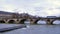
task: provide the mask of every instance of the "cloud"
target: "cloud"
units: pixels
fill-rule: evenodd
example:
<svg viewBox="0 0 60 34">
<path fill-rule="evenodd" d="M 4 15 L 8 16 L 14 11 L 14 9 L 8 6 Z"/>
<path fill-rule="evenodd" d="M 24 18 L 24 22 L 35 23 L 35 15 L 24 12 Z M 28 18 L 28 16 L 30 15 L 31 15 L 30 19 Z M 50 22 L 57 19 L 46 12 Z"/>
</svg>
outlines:
<svg viewBox="0 0 60 34">
<path fill-rule="evenodd" d="M 59 16 L 60 12 L 60 7 L 59 9 L 60 5 L 60 0 L 0 0 L 0 10 L 4 10 L 7 11 L 12 12 L 16 11 L 14 12 L 25 13 L 23 12 L 28 13 L 32 15 L 43 16 Z"/>
</svg>

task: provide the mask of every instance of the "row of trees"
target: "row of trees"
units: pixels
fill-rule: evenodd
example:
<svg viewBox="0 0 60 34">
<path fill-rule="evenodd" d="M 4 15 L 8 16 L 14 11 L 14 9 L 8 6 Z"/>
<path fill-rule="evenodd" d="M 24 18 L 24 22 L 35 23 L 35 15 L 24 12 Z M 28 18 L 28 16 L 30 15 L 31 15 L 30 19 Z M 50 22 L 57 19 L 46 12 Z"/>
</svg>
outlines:
<svg viewBox="0 0 60 34">
<path fill-rule="evenodd" d="M 33 16 L 27 13 L 23 13 L 19 14 L 17 13 L 13 13 L 12 16 L 14 18 L 32 18 L 36 19 L 40 17 Z"/>
</svg>

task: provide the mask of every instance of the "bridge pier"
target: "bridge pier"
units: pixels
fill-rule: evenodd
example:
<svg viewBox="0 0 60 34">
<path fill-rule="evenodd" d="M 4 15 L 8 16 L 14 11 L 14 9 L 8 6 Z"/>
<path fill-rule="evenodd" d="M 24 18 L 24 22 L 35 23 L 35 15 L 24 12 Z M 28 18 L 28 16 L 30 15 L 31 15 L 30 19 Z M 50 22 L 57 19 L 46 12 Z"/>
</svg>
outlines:
<svg viewBox="0 0 60 34">
<path fill-rule="evenodd" d="M 47 25 L 53 25 L 53 22 L 51 22 L 47 21 Z"/>
<path fill-rule="evenodd" d="M 24 21 L 27 19 L 19 19 L 19 24 L 24 24 Z"/>
<path fill-rule="evenodd" d="M 6 24 L 8 24 L 8 21 L 5 21 Z"/>
<path fill-rule="evenodd" d="M 51 19 L 47 19 L 47 21 L 46 21 L 48 25 L 53 25 L 53 21 L 55 20 Z"/>
<path fill-rule="evenodd" d="M 31 21 L 30 19 L 30 24 L 37 24 L 36 19 L 32 19 Z"/>
<path fill-rule="evenodd" d="M 16 24 L 19 24 L 19 19 L 17 19 L 16 22 Z"/>
</svg>

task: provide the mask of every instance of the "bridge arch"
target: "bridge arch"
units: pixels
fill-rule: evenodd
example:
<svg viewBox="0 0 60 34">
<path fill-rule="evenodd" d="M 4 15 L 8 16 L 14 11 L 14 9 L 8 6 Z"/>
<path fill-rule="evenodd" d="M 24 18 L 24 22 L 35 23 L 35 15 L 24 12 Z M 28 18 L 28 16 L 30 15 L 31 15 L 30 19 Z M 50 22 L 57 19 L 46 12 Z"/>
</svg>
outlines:
<svg viewBox="0 0 60 34">
<path fill-rule="evenodd" d="M 36 19 L 38 20 L 34 20 L 33 19 L 32 24 L 46 24 L 46 21 L 41 19 Z"/>
<path fill-rule="evenodd" d="M 46 21 L 44 20 L 39 20 L 38 19 L 37 24 L 46 24 Z"/>
<path fill-rule="evenodd" d="M 30 20 L 25 20 L 24 23 L 26 24 L 30 24 Z"/>
<path fill-rule="evenodd" d="M 10 20 L 7 22 L 11 24 L 15 23 L 15 20 Z"/>
<path fill-rule="evenodd" d="M 0 23 L 5 23 L 5 21 L 4 20 L 0 20 Z"/>
<path fill-rule="evenodd" d="M 60 24 L 60 20 L 56 20 L 52 23 L 55 24 Z"/>
<path fill-rule="evenodd" d="M 21 24 L 26 24 L 31 22 L 27 19 L 23 19 L 18 22 Z"/>
<path fill-rule="evenodd" d="M 38 24 L 36 23 L 40 20 L 37 20 L 33 23 Z"/>
</svg>

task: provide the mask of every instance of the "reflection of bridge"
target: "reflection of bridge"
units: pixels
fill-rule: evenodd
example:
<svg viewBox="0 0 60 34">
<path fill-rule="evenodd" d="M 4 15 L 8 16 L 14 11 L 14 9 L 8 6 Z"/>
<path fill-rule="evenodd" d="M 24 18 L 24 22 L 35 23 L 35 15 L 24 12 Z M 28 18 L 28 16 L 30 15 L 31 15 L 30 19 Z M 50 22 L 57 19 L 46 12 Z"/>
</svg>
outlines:
<svg viewBox="0 0 60 34">
<path fill-rule="evenodd" d="M 31 18 L 33 19 L 29 18 L 0 18 L 0 23 L 13 23 L 20 24 L 24 24 L 24 21 L 28 20 L 29 22 L 30 20 L 30 24 L 37 24 L 38 21 L 41 20 L 45 21 L 47 25 L 48 24 L 54 24 L 52 23 L 56 20 L 60 20 L 60 18 Z"/>
</svg>

